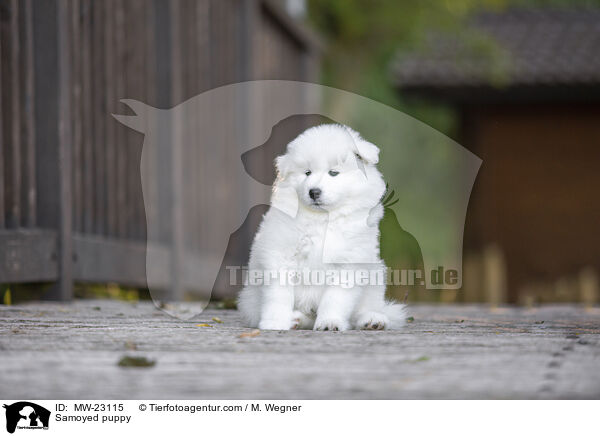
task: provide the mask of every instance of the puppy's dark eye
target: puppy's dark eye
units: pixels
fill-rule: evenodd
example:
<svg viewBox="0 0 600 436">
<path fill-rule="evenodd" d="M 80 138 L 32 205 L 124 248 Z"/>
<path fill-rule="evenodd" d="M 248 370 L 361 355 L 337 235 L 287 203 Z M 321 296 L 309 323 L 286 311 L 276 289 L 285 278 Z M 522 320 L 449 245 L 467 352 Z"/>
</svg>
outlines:
<svg viewBox="0 0 600 436">
<path fill-rule="evenodd" d="M 355 153 L 355 157 L 360 161 L 361 161 L 363 160 L 361 156 L 357 153 Z"/>
<path fill-rule="evenodd" d="M 309 170 L 308 169 L 305 173 L 306 176 L 310 176 L 312 172 Z"/>
<path fill-rule="evenodd" d="M 337 176 L 340 173 L 338 172 L 340 171 L 330 170 L 328 174 L 333 177 Z"/>
</svg>

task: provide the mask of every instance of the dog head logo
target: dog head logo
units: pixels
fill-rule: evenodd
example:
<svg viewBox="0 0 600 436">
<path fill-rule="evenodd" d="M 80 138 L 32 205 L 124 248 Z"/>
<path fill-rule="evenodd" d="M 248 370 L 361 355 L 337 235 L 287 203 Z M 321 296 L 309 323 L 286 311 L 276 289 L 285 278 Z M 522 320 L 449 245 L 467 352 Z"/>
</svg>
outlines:
<svg viewBox="0 0 600 436">
<path fill-rule="evenodd" d="M 134 100 L 122 100 L 135 114 L 114 116 L 118 121 L 144 135 L 140 169 L 147 225 L 146 271 L 148 287 L 155 302 L 164 301 L 168 289 L 182 301 L 188 291 L 203 301 L 192 308 L 177 310 L 176 304 L 160 304 L 171 314 L 187 319 L 201 312 L 213 293 L 219 293 L 229 277 L 228 264 L 245 265 L 252 234 L 271 199 L 275 159 L 298 133 L 317 122 L 334 122 L 347 126 L 380 149 L 378 166 L 390 188 L 385 203 L 389 230 L 382 229 L 382 251 L 393 256 L 408 240 L 424 270 L 423 284 L 429 289 L 459 289 L 462 285 L 462 241 L 465 217 L 471 190 L 481 163 L 479 158 L 443 134 L 411 117 L 385 105 L 345 91 L 309 83 L 285 81 L 254 81 L 229 85 L 202 93 L 170 109 L 158 109 Z M 297 204 L 293 202 L 280 206 L 286 214 L 294 216 Z M 235 250 L 236 241 L 245 243 L 245 250 Z"/>
<path fill-rule="evenodd" d="M 48 429 L 49 425 L 50 414 L 51 412 L 45 408 L 34 403 L 22 401 L 23 402 L 17 402 L 10 405 L 4 405 L 6 417 L 6 428 L 9 433 L 14 433 L 16 429 Z"/>
</svg>

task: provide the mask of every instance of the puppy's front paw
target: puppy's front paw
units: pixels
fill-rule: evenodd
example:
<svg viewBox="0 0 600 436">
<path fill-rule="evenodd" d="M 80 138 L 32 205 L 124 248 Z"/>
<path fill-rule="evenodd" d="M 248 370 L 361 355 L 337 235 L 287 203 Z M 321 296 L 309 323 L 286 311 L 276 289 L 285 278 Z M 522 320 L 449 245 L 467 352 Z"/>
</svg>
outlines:
<svg viewBox="0 0 600 436">
<path fill-rule="evenodd" d="M 293 314 L 292 329 L 312 329 L 315 321 L 314 318 L 311 318 L 299 311 L 294 311 Z"/>
<path fill-rule="evenodd" d="M 268 319 L 262 319 L 259 323 L 258 328 L 261 330 L 289 330 L 297 327 L 298 322 L 293 316 L 276 318 Z"/>
<path fill-rule="evenodd" d="M 316 322 L 315 320 L 314 330 L 321 331 L 343 331 L 347 330 L 351 327 L 348 322 L 341 319 L 331 318 L 321 318 L 317 317 Z"/>
<path fill-rule="evenodd" d="M 357 322 L 357 328 L 365 330 L 384 330 L 389 324 L 389 320 L 387 316 L 382 313 L 376 312 L 368 312 L 358 317 Z"/>
</svg>

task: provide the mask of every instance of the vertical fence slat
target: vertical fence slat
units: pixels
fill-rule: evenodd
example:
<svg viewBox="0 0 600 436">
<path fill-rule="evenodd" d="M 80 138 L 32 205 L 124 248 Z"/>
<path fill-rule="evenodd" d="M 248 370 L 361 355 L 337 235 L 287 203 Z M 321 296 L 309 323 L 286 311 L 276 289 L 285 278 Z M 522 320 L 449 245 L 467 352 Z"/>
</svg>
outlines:
<svg viewBox="0 0 600 436">
<path fill-rule="evenodd" d="M 186 184 L 188 205 L 186 208 L 186 229 L 190 229 L 194 228 L 195 231 L 189 232 L 190 237 L 186 238 L 187 250 L 192 251 L 197 245 L 197 239 L 198 235 L 197 226 L 193 226 L 197 221 L 195 214 L 198 207 L 198 197 L 197 168 L 197 156 L 200 145 L 199 136 L 199 127 L 197 123 L 190 123 L 189 130 L 191 146 L 186 147 L 188 154 L 185 161 L 187 166 L 186 171 Z M 188 58 L 188 63 L 187 67 L 190 72 L 190 95 L 196 95 L 201 92 L 199 76 L 200 74 L 200 65 L 199 60 L 202 56 L 199 47 L 200 36 L 203 30 L 202 28 L 196 25 L 198 10 L 204 7 L 203 2 L 192 2 L 190 10 L 187 15 L 188 20 L 187 24 L 190 33 L 188 49 L 191 55 Z"/>
<path fill-rule="evenodd" d="M 114 24 L 115 20 L 115 0 L 107 0 L 101 3 L 105 6 L 105 84 L 106 111 L 100 116 L 104 119 L 106 136 L 104 144 L 102 145 L 105 149 L 105 177 L 104 181 L 106 188 L 106 194 L 107 236 L 116 236 L 117 231 L 116 213 L 117 215 L 116 199 L 115 160 L 115 124 L 108 119 L 108 114 L 115 105 L 114 101 L 118 97 L 115 91 L 115 69 L 114 65 L 115 55 L 115 40 L 114 36 L 115 28 Z"/>
<path fill-rule="evenodd" d="M 257 17 L 260 6 L 255 2 L 243 2 L 240 14 L 240 27 L 237 34 L 237 52 L 238 80 L 242 81 L 251 80 L 254 76 L 255 60 L 254 62 L 255 50 L 255 38 L 257 23 Z M 252 137 L 252 130 L 255 126 L 257 119 L 252 106 L 253 103 L 247 91 L 243 93 L 243 95 L 241 103 L 236 115 L 238 120 L 236 141 L 239 145 L 238 152 L 243 152 L 245 142 L 244 138 Z M 243 189 L 240 201 L 240 206 L 244 211 L 249 210 L 252 206 L 256 204 L 253 195 L 252 189 L 243 182 L 244 175 L 238 173 L 238 178 L 237 182 Z M 268 163 L 264 162 L 262 166 L 262 171 L 269 171 Z M 246 253 L 238 253 L 239 259 L 244 259 Z M 252 235 L 248 234 L 242 237 L 252 240 Z"/>
<path fill-rule="evenodd" d="M 156 83 L 154 89 L 156 93 L 156 104 L 160 107 L 169 107 L 173 100 L 171 87 L 173 71 L 170 67 L 172 46 L 171 41 L 172 36 L 171 27 L 171 9 L 168 0 L 154 0 L 155 14 L 154 12 L 155 44 L 156 52 L 155 59 Z M 169 215 L 170 207 L 171 189 L 169 177 L 164 177 L 164 181 L 154 181 L 157 194 L 156 209 L 157 219 L 155 220 L 157 241 L 165 244 L 170 245 L 172 229 Z M 168 169 L 170 165 L 169 149 L 161 138 L 156 149 L 155 164 L 150 171 L 158 171 Z M 166 135 L 167 131 L 161 133 Z"/>
<path fill-rule="evenodd" d="M 114 159 L 112 165 L 116 166 L 116 186 L 114 187 L 116 196 L 116 236 L 125 239 L 126 235 L 126 222 L 130 207 L 128 200 L 126 179 L 127 161 L 127 145 L 125 142 L 125 128 L 121 125 L 116 125 L 116 121 L 110 117 L 107 122 L 115 126 Z M 126 69 L 126 62 L 124 23 L 124 9 L 127 2 L 117 1 L 112 4 L 115 10 L 115 38 L 113 41 L 115 45 L 114 49 L 115 63 L 114 67 L 115 93 L 113 96 L 113 107 L 116 107 L 119 100 L 125 98 L 125 82 L 124 73 Z"/>
<path fill-rule="evenodd" d="M 144 63 L 146 58 L 146 46 L 147 42 L 144 33 L 145 4 L 143 0 L 136 0 L 130 15 L 130 19 L 133 23 L 133 27 L 135 38 L 131 39 L 130 49 L 135 61 L 132 69 L 133 73 L 133 82 L 135 98 L 140 99 L 147 102 L 146 87 L 147 75 L 144 67 Z M 130 190 L 132 193 L 132 206 L 133 210 L 129 227 L 129 232 L 133 239 L 141 240 L 144 236 L 144 227 L 145 222 L 144 207 L 141 186 L 140 159 L 142 142 L 139 134 L 131 131 L 131 136 L 132 142 L 129 146 L 131 159 L 128 171 L 130 186 Z"/>
<path fill-rule="evenodd" d="M 5 177 L 4 156 L 5 155 L 4 132 L 4 124 L 3 97 L 3 82 L 4 84 L 3 75 L 4 61 L 2 45 L 2 34 L 1 23 L 0 25 L 0 229 L 5 228 L 5 185 L 4 181 Z"/>
<path fill-rule="evenodd" d="M 172 225 L 171 256 L 171 293 L 170 298 L 177 301 L 182 300 L 184 296 L 182 263 L 184 259 L 184 245 L 182 200 L 182 157 L 181 153 L 182 139 L 182 130 L 181 119 L 175 119 L 173 125 L 171 151 L 171 164 L 170 173 L 172 190 L 171 227 Z M 171 31 L 172 37 L 171 41 L 172 47 L 172 104 L 181 104 L 183 97 L 182 68 L 181 35 L 182 10 L 183 2 L 179 0 L 174 0 L 170 2 L 171 10 Z"/>
<path fill-rule="evenodd" d="M 156 19 L 156 2 L 152 2 L 149 7 L 144 7 L 145 14 L 144 29 L 144 34 L 146 43 L 145 52 L 145 62 L 144 66 L 147 76 L 146 86 L 144 90 L 148 103 L 154 106 L 158 106 L 157 89 L 157 58 L 158 50 L 155 27 Z M 142 186 L 144 198 L 142 204 L 148 225 L 146 232 L 146 238 L 150 242 L 150 235 L 156 235 L 158 231 L 158 212 L 156 207 L 158 199 L 157 180 L 151 180 L 145 179 Z M 148 148 L 142 151 L 142 159 L 143 171 L 152 172 L 156 166 L 156 146 L 154 149 Z"/>
<path fill-rule="evenodd" d="M 83 26 L 81 27 L 82 33 L 82 96 L 83 128 L 83 178 L 84 176 L 83 189 L 84 193 L 83 200 L 83 231 L 88 234 L 93 232 L 94 200 L 94 185 L 93 181 L 94 173 L 93 148 L 93 106 L 91 85 L 92 79 L 91 58 L 93 49 L 91 35 L 92 31 L 91 27 L 92 23 L 92 0 L 84 0 L 81 6 L 82 8 L 81 15 Z"/>
<path fill-rule="evenodd" d="M 107 233 L 106 213 L 107 207 L 106 197 L 105 156 L 106 150 L 105 146 L 106 142 L 105 121 L 107 93 L 105 81 L 107 69 L 105 65 L 106 54 L 105 19 L 105 2 L 94 1 L 92 13 L 93 52 L 93 83 L 92 98 L 94 103 L 93 126 L 94 133 L 93 138 L 94 184 L 94 227 L 96 235 L 103 235 Z"/>
<path fill-rule="evenodd" d="M 81 113 L 81 48 L 80 25 L 80 4 L 79 0 L 71 0 L 70 5 L 71 54 L 70 58 L 72 75 L 71 76 L 71 102 L 72 108 L 71 117 L 71 121 L 73 145 L 73 169 L 72 173 L 73 201 L 73 229 L 79 233 L 82 229 L 83 190 L 82 175 L 83 171 L 82 164 L 82 136 Z"/>
<path fill-rule="evenodd" d="M 27 212 L 25 224 L 28 228 L 33 228 L 36 224 L 36 217 L 37 213 L 36 206 L 35 139 L 36 129 L 34 115 L 34 70 L 33 22 L 32 9 L 32 0 L 26 0 L 23 2 L 24 34 L 24 60 L 23 75 L 25 82 L 24 103 L 24 132 L 25 136 L 24 165 L 25 169 L 24 174 L 24 202 Z"/>
<path fill-rule="evenodd" d="M 124 29 L 124 58 L 125 62 L 123 66 L 124 76 L 125 81 L 124 86 L 128 98 L 141 99 L 142 97 L 138 92 L 138 87 L 142 79 L 141 75 L 137 71 L 137 59 L 141 50 L 136 50 L 136 45 L 142 41 L 138 39 L 137 24 L 139 21 L 139 15 L 134 21 L 133 19 L 137 14 L 137 0 L 131 0 L 128 2 L 124 3 L 125 8 L 124 13 L 125 18 Z M 134 223 L 136 211 L 136 198 L 134 189 L 136 169 L 134 141 L 135 138 L 134 133 L 131 129 L 124 129 L 124 134 L 123 143 L 119 146 L 123 148 L 125 164 L 125 170 L 123 184 L 123 188 L 126 192 L 126 210 L 124 226 L 125 233 L 128 240 L 135 240 L 135 228 Z M 125 126 L 118 126 L 122 129 Z"/>
<path fill-rule="evenodd" d="M 58 93 L 59 126 L 58 135 L 59 166 L 58 170 L 59 178 L 59 222 L 58 235 L 59 261 L 58 300 L 70 300 L 73 295 L 72 277 L 73 267 L 72 234 L 72 188 L 71 184 L 72 162 L 72 140 L 70 124 L 72 115 L 70 93 L 71 85 L 70 62 L 70 36 L 68 31 L 69 15 L 69 3 L 65 0 L 58 0 L 57 8 L 58 54 L 58 70 L 59 74 Z"/>
<path fill-rule="evenodd" d="M 209 89 L 211 80 L 210 71 L 210 1 L 206 0 L 198 3 L 195 16 L 194 26 L 197 30 L 197 37 L 195 50 L 198 55 L 197 64 L 197 72 L 196 76 L 198 83 L 198 92 L 203 92 Z M 208 163 L 203 148 L 206 147 L 206 140 L 196 142 L 194 161 L 196 168 L 192 173 L 195 190 L 195 199 L 193 219 L 196 227 L 195 236 L 193 243 L 194 248 L 198 249 L 201 245 L 202 240 L 209 231 L 206 221 L 202 216 L 202 198 L 204 198 L 204 191 L 209 188 L 202 185 L 201 180 L 202 174 L 206 174 Z M 201 125 L 198 122 L 195 133 L 198 138 L 202 138 Z"/>
<path fill-rule="evenodd" d="M 20 82 L 19 59 L 20 54 L 19 31 L 19 13 L 18 0 L 10 0 L 10 62 L 11 106 L 11 134 L 10 143 L 8 147 L 7 160 L 8 162 L 7 173 L 10 174 L 8 195 L 9 208 L 8 223 L 9 227 L 15 228 L 20 226 L 21 212 L 20 204 L 21 172 L 21 133 Z"/>
<path fill-rule="evenodd" d="M 138 60 L 142 51 L 143 40 L 139 38 L 139 23 L 142 16 L 138 8 L 138 0 L 132 0 L 124 3 L 123 44 L 123 62 L 124 92 L 126 97 L 144 101 L 143 96 L 139 90 L 143 83 L 143 74 L 138 68 Z M 125 204 L 126 208 L 123 226 L 127 240 L 135 240 L 137 231 L 136 226 L 138 193 L 135 188 L 137 179 L 139 179 L 139 166 L 136 157 L 137 148 L 136 143 L 137 136 L 136 132 L 121 125 L 117 128 L 123 129 L 123 142 L 120 146 L 123 150 L 124 170 L 122 187 L 125 191 Z"/>
</svg>

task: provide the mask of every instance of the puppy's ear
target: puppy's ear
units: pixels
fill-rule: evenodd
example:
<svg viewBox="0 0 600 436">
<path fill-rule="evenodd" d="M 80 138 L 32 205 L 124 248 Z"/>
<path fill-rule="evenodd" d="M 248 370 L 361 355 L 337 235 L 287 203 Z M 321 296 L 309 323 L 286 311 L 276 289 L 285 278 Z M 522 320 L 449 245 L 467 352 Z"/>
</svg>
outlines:
<svg viewBox="0 0 600 436">
<path fill-rule="evenodd" d="M 343 126 L 346 130 L 351 136 L 354 143 L 354 151 L 357 158 L 363 162 L 367 164 L 377 164 L 379 160 L 378 156 L 380 151 L 378 147 L 362 138 L 358 132 L 347 126 Z"/>
<path fill-rule="evenodd" d="M 377 164 L 379 160 L 379 148 L 373 144 L 361 138 L 361 139 L 355 142 L 356 148 L 356 152 L 357 158 L 368 164 Z"/>
<path fill-rule="evenodd" d="M 282 155 L 275 158 L 275 166 L 280 177 L 285 178 L 288 174 L 290 171 L 292 167 L 292 163 L 290 157 L 286 155 Z"/>
</svg>

